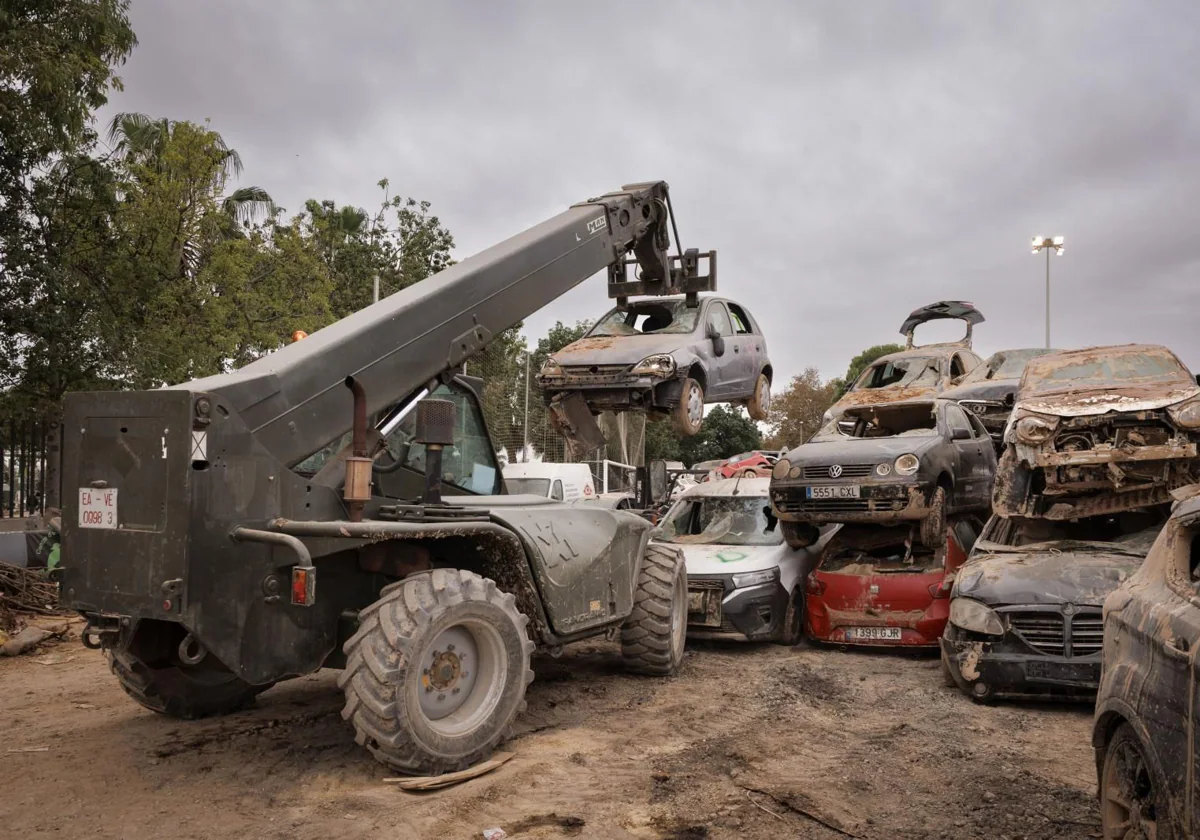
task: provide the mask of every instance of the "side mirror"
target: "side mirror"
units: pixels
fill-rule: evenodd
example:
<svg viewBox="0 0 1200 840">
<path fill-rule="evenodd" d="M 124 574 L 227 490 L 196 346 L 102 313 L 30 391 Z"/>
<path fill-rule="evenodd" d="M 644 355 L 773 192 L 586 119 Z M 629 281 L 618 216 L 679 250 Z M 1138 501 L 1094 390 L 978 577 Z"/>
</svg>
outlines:
<svg viewBox="0 0 1200 840">
<path fill-rule="evenodd" d="M 956 441 L 963 440 L 970 440 L 972 436 L 969 429 L 957 428 L 952 429 L 952 440 Z"/>
<path fill-rule="evenodd" d="M 725 346 L 724 339 L 717 328 L 709 321 L 705 328 L 705 336 L 712 342 L 714 354 L 719 357 L 723 355 L 725 351 Z"/>
<path fill-rule="evenodd" d="M 669 490 L 668 485 L 668 474 L 665 460 L 651 460 L 648 465 L 649 500 L 653 504 L 657 505 L 667 500 Z"/>
</svg>

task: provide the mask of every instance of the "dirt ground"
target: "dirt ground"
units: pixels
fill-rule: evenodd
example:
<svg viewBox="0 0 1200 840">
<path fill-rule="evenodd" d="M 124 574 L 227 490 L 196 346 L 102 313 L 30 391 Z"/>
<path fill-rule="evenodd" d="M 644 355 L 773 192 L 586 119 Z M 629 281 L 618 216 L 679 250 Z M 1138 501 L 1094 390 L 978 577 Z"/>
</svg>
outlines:
<svg viewBox="0 0 1200 840">
<path fill-rule="evenodd" d="M 559 659 L 536 659 L 528 710 L 518 718 L 513 760 L 489 775 L 437 793 L 408 794 L 382 782 L 390 773 L 353 742 L 332 671 L 282 684 L 262 695 L 256 708 L 229 717 L 186 723 L 155 716 L 125 698 L 100 655 L 72 640 L 0 662 L 0 833 L 7 837 L 171 838 L 479 838 L 483 829 L 500 826 L 513 838 L 887 838 L 1098 838 L 1089 707 L 978 705 L 942 684 L 937 657 L 735 643 L 691 643 L 681 676 L 667 680 L 625 676 L 614 644 L 579 645 Z"/>
</svg>

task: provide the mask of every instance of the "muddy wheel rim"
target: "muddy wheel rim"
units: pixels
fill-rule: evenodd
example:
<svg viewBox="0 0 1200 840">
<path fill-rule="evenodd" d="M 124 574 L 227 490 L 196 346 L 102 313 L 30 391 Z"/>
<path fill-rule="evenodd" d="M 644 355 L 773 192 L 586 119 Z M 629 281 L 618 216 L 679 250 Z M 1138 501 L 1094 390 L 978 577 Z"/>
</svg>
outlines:
<svg viewBox="0 0 1200 840">
<path fill-rule="evenodd" d="M 472 731 L 489 720 L 500 700 L 508 677 L 507 659 L 503 640 L 494 627 L 482 622 L 465 622 L 441 630 L 427 647 L 421 659 L 417 691 L 421 713 L 430 727 L 440 734 L 448 736 L 459 735 Z"/>
<path fill-rule="evenodd" d="M 687 594 L 686 575 L 677 575 L 673 587 L 673 598 L 671 608 L 671 621 L 670 640 L 672 661 L 678 661 L 682 655 L 686 636 L 687 608 Z"/>
<path fill-rule="evenodd" d="M 763 412 L 769 411 L 770 403 L 770 392 L 768 383 L 764 379 L 759 382 L 758 386 L 757 401 Z"/>
<path fill-rule="evenodd" d="M 1154 840 L 1157 836 L 1157 820 L 1153 782 L 1149 770 L 1141 753 L 1131 742 L 1122 742 L 1104 768 L 1102 823 L 1104 837 L 1119 840 Z"/>
<path fill-rule="evenodd" d="M 694 385 L 690 388 L 687 400 L 688 421 L 694 426 L 699 425 L 703 417 L 703 401 L 698 387 Z"/>
</svg>

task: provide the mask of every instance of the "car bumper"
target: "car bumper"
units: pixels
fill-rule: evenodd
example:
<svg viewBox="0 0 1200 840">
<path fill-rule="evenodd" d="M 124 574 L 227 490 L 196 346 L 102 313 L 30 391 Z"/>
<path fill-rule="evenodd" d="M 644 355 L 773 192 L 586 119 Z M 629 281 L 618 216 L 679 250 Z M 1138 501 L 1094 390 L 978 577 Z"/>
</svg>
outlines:
<svg viewBox="0 0 1200 840">
<path fill-rule="evenodd" d="M 811 486 L 829 486 L 829 482 L 810 482 L 803 484 L 774 485 L 771 489 L 772 503 L 780 519 L 791 522 L 830 523 L 881 523 L 924 519 L 928 512 L 928 497 L 931 486 L 911 482 L 869 483 L 859 482 L 860 497 L 840 499 L 809 499 L 806 490 Z"/>
<path fill-rule="evenodd" d="M 948 618 L 948 599 L 933 599 L 927 610 L 899 612 L 834 610 L 828 607 L 821 596 L 808 595 L 805 613 L 806 632 L 814 639 L 834 644 L 870 647 L 903 647 L 936 648 Z M 859 628 L 886 628 L 893 637 L 899 631 L 899 638 L 863 638 Z"/>
<path fill-rule="evenodd" d="M 950 625 L 940 641 L 943 661 L 955 683 L 965 693 L 980 700 L 998 697 L 1057 697 L 1087 699 L 1094 696 L 1099 683 L 1102 660 L 1100 653 L 1075 658 L 1028 652 L 1020 642 L 1007 637 L 993 641 L 982 641 L 954 637 L 962 634 Z"/>
<path fill-rule="evenodd" d="M 753 641 L 773 639 L 781 632 L 790 594 L 778 581 L 741 588 L 733 588 L 729 577 L 688 576 L 689 605 L 687 633 L 692 637 L 741 636 Z"/>
<path fill-rule="evenodd" d="M 569 391 L 581 393 L 590 406 L 601 409 L 623 409 L 653 406 L 670 406 L 678 403 L 683 381 L 677 378 L 667 379 L 645 376 L 632 376 L 627 374 L 618 376 L 599 376 L 589 377 L 555 376 L 541 377 L 538 381 L 548 401 L 556 393 Z"/>
</svg>

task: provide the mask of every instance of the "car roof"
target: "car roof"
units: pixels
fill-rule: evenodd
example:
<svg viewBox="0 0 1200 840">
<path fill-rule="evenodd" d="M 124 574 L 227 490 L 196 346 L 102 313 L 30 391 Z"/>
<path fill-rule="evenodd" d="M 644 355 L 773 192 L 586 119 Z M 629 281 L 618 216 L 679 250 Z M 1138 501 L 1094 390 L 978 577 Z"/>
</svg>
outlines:
<svg viewBox="0 0 1200 840">
<path fill-rule="evenodd" d="M 771 479 L 767 477 L 754 477 L 752 478 L 732 478 L 703 482 L 687 489 L 679 498 L 686 498 L 697 496 L 707 496 L 728 497 L 732 496 L 736 488 L 738 496 L 767 497 Z"/>
<path fill-rule="evenodd" d="M 959 344 L 947 343 L 929 344 L 881 356 L 869 364 L 864 370 L 881 363 L 909 358 L 936 357 L 948 357 L 957 352 L 966 351 L 976 355 L 972 349 Z"/>
<path fill-rule="evenodd" d="M 1082 355 L 1093 355 L 1107 351 L 1134 352 L 1142 351 L 1159 352 L 1165 352 L 1175 356 L 1174 352 L 1164 345 L 1156 344 L 1131 343 L 1118 345 L 1098 345 L 1067 350 L 1060 350 L 1040 357 L 1040 363 L 1053 360 L 1047 357 L 1060 356 L 1066 358 L 1071 358 Z"/>
</svg>

